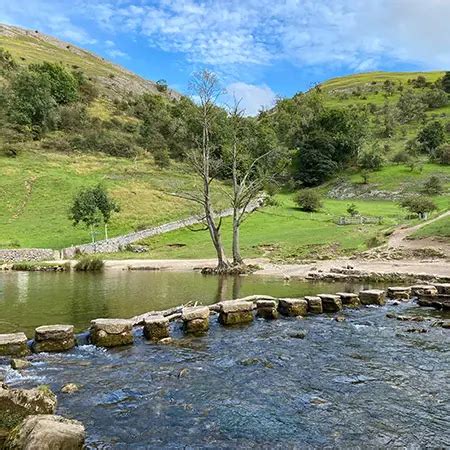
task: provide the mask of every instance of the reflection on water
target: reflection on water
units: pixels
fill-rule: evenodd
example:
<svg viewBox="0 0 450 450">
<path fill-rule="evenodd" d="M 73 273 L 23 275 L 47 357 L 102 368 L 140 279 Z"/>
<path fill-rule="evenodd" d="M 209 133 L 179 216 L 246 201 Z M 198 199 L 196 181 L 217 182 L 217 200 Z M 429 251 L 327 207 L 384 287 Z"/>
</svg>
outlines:
<svg viewBox="0 0 450 450">
<path fill-rule="evenodd" d="M 25 331 L 31 338 L 35 327 L 45 324 L 65 323 L 74 325 L 79 332 L 88 326 L 90 320 L 101 317 L 129 317 L 153 310 L 160 310 L 192 301 L 209 304 L 222 300 L 254 294 L 293 297 L 323 292 L 335 292 L 339 290 L 358 290 L 362 287 L 336 283 L 331 284 L 321 283 L 306 283 L 292 280 L 286 284 L 277 279 L 257 276 L 239 277 L 212 277 L 190 272 L 186 273 L 131 271 L 107 271 L 101 274 L 81 273 L 0 272 L 0 333 L 6 332 Z"/>
<path fill-rule="evenodd" d="M 416 315 L 420 310 L 411 304 L 344 310 L 345 322 L 336 322 L 331 315 L 309 316 L 303 320 L 283 319 L 266 322 L 260 319 L 245 327 L 224 328 L 212 317 L 210 331 L 202 337 L 184 337 L 177 323 L 171 325 L 175 344 L 159 345 L 146 342 L 140 330 L 136 331 L 135 345 L 107 351 L 90 346 L 81 346 L 65 354 L 32 355 L 33 367 L 23 372 L 25 378 L 8 369 L 7 381 L 20 387 L 46 383 L 58 394 L 64 384 L 72 382 L 82 386 L 78 394 L 58 396 L 58 413 L 81 420 L 86 426 L 90 448 L 323 448 L 445 448 L 449 446 L 450 391 L 448 385 L 450 366 L 450 336 L 448 330 L 431 326 L 428 333 L 420 334 L 406 332 L 412 326 L 429 326 L 386 319 L 387 311 Z M 300 330 L 307 331 L 305 339 L 294 339 L 290 336 Z M 242 289 L 252 290 L 244 278 Z M 280 284 L 280 291 L 293 289 Z"/>
</svg>

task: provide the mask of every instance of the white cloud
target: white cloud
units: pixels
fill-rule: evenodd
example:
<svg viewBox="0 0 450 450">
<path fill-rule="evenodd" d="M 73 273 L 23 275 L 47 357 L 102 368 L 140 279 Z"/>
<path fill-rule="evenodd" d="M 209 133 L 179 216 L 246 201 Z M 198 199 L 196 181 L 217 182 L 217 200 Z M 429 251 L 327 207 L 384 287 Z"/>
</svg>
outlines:
<svg viewBox="0 0 450 450">
<path fill-rule="evenodd" d="M 228 85 L 226 89 L 227 99 L 233 99 L 233 97 L 238 101 L 240 101 L 240 105 L 246 115 L 255 115 L 263 108 L 268 108 L 273 106 L 276 99 L 276 95 L 271 88 L 266 85 L 259 86 L 242 82 L 236 82 Z"/>
</svg>

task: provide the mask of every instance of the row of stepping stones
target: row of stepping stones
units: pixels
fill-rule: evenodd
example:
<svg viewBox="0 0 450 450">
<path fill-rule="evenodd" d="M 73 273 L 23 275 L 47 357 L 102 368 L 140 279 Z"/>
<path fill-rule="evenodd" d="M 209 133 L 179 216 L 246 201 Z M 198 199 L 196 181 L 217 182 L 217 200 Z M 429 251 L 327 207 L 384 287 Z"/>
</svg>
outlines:
<svg viewBox="0 0 450 450">
<path fill-rule="evenodd" d="M 280 314 L 287 317 L 300 316 L 308 314 L 332 313 L 340 311 L 344 307 L 358 307 L 362 305 L 384 305 L 386 300 L 386 291 L 377 289 L 362 290 L 359 294 L 340 292 L 333 294 L 320 294 L 316 296 L 306 296 L 300 299 L 296 298 L 283 298 L 276 300 L 260 299 L 255 302 L 239 300 L 224 301 L 209 307 L 205 306 L 187 307 L 183 308 L 181 316 L 184 332 L 189 333 L 206 332 L 209 328 L 209 318 L 211 311 L 219 313 L 219 322 L 225 326 L 249 322 L 253 320 L 256 308 L 256 316 L 268 320 L 278 318 Z M 133 343 L 133 321 L 125 319 L 96 319 L 91 322 L 90 335 L 91 342 L 95 345 L 103 347 L 114 347 Z M 73 348 L 76 344 L 73 325 L 52 325 L 38 327 L 35 331 L 35 337 L 31 348 L 35 352 L 48 352 L 65 351 Z M 408 287 L 388 287 L 387 292 L 387 297 L 392 299 L 407 300 L 413 296 L 419 296 L 419 305 L 421 298 L 435 297 L 441 295 L 450 295 L 450 284 L 441 284 L 437 285 L 420 285 Z M 11 334 L 0 334 L 0 356 L 25 356 L 30 353 L 26 335 L 21 332 Z M 156 341 L 169 337 L 169 319 L 162 315 L 155 314 L 144 318 L 144 335 L 147 339 Z"/>
</svg>

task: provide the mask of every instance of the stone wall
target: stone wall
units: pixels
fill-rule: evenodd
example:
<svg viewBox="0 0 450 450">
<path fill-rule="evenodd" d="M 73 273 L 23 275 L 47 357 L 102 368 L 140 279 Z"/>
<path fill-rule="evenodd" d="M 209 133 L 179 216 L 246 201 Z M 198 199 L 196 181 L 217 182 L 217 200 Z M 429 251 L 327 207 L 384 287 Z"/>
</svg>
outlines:
<svg viewBox="0 0 450 450">
<path fill-rule="evenodd" d="M 24 261 L 39 261 L 59 259 L 60 255 L 59 252 L 51 249 L 32 248 L 30 249 L 0 249 L 0 261 L 11 263 L 15 262 Z"/>
<path fill-rule="evenodd" d="M 202 222 L 204 216 L 198 215 L 190 217 L 151 228 L 112 238 L 105 240 L 98 241 L 95 243 L 85 244 L 66 248 L 61 251 L 61 255 L 63 259 L 72 259 L 78 251 L 84 254 L 103 253 L 112 253 L 117 252 L 124 248 L 128 245 L 149 237 L 165 233 L 197 224 Z M 246 211 L 250 213 L 262 205 L 264 198 L 262 197 L 253 201 L 247 206 Z M 218 213 L 218 217 L 226 217 L 231 216 L 233 212 L 231 208 Z"/>
</svg>

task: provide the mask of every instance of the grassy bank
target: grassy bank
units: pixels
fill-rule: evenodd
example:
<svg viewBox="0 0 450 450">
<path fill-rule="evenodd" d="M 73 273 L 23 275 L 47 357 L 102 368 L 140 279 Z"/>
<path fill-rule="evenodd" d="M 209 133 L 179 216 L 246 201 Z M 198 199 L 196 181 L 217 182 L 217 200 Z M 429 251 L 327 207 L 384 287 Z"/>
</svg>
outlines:
<svg viewBox="0 0 450 450">
<path fill-rule="evenodd" d="M 450 242 L 450 215 L 430 224 L 423 227 L 414 233 L 412 234 L 411 238 L 415 239 L 428 238 L 434 238 L 445 241 Z"/>
</svg>

